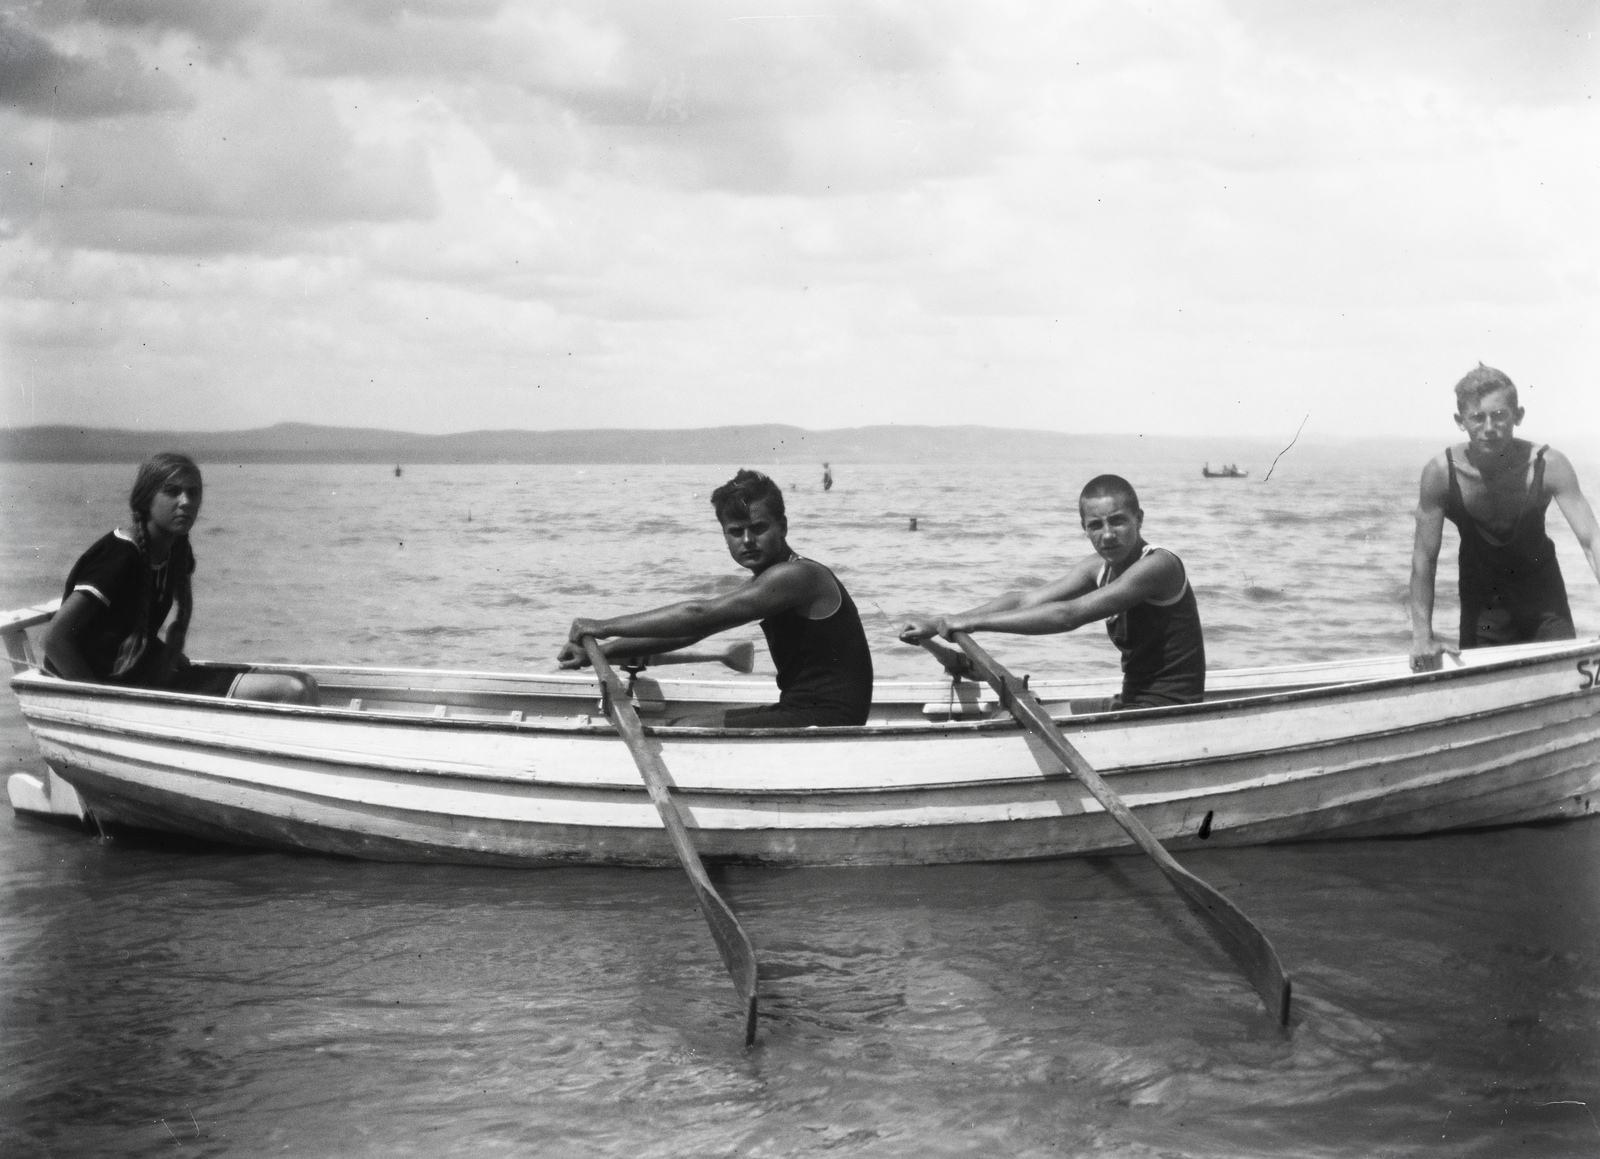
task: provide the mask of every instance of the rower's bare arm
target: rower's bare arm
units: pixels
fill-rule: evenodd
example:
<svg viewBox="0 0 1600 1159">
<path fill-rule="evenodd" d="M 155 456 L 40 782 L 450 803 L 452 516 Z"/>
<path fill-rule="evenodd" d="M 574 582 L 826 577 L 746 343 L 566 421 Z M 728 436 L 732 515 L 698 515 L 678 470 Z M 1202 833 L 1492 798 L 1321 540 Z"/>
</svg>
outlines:
<svg viewBox="0 0 1600 1159">
<path fill-rule="evenodd" d="M 1103 561 L 1098 555 L 1089 555 L 1082 558 L 1064 575 L 1056 580 L 1024 593 L 1015 607 L 1024 608 L 1040 606 L 1078 598 L 1094 592 Z"/>
<path fill-rule="evenodd" d="M 1124 573 L 1103 587 L 1075 585 L 1061 589 L 1081 593 L 1074 596 L 1030 605 L 1007 611 L 970 616 L 964 615 L 948 618 L 947 631 L 999 631 L 1020 634 L 1048 634 L 1069 631 L 1086 624 L 1109 618 L 1149 599 L 1167 600 L 1181 592 L 1185 580 L 1181 563 L 1169 552 L 1159 551 L 1137 561 Z M 1098 557 L 1090 557 L 1079 566 L 1098 570 Z"/>
<path fill-rule="evenodd" d="M 1600 581 L 1600 526 L 1587 499 L 1583 494 L 1575 471 L 1567 457 L 1552 448 L 1546 455 L 1546 483 L 1579 543 L 1596 578 Z"/>
<path fill-rule="evenodd" d="M 41 642 L 44 653 L 57 673 L 69 680 L 89 682 L 94 680 L 92 669 L 83 656 L 78 643 L 79 634 L 88 627 L 102 606 L 94 597 L 83 591 L 75 591 L 68 595 L 52 618 Z"/>
<path fill-rule="evenodd" d="M 648 637 L 689 638 L 690 643 L 709 635 L 787 611 L 810 607 L 820 596 L 826 573 L 792 562 L 779 564 L 727 595 L 712 599 L 692 599 L 644 612 L 603 619 L 575 619 L 568 636 L 574 644 L 587 634 L 604 640 L 614 637 Z"/>
<path fill-rule="evenodd" d="M 1093 591 L 1101 562 L 1098 556 L 1090 556 L 1076 564 L 1065 576 L 1029 591 L 1011 591 L 953 616 L 912 615 L 905 618 L 899 631 L 899 638 L 906 643 L 917 643 L 937 635 L 948 635 L 950 624 L 956 621 L 967 622 L 987 618 L 1021 609 L 1041 607 Z"/>
<path fill-rule="evenodd" d="M 903 617 L 898 630 L 898 637 L 903 643 L 916 644 L 947 633 L 951 616 L 916 613 Z M 1027 593 L 1011 590 L 960 615 L 968 616 L 1006 611 L 1018 606 Z"/>
<path fill-rule="evenodd" d="M 1439 668 L 1445 645 L 1434 637 L 1432 629 L 1437 563 L 1442 541 L 1445 506 L 1448 494 L 1448 477 L 1444 466 L 1438 458 L 1425 465 L 1421 478 L 1409 588 L 1409 606 L 1412 633 L 1411 666 L 1414 671 L 1427 671 Z"/>
</svg>

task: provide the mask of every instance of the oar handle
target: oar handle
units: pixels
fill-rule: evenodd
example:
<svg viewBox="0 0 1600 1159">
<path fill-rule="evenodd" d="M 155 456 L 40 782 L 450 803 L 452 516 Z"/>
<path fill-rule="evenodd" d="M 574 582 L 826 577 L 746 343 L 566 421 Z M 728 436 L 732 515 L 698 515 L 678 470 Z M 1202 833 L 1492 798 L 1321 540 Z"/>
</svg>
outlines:
<svg viewBox="0 0 1600 1159">
<path fill-rule="evenodd" d="M 719 663 L 742 674 L 749 674 L 754 668 L 754 644 L 748 640 L 729 644 L 717 650 L 705 651 L 682 650 L 621 658 L 626 666 L 642 668 L 652 666 L 703 663 Z"/>
<path fill-rule="evenodd" d="M 937 659 L 953 679 L 982 679 L 968 656 L 961 651 L 949 647 L 932 638 L 927 638 L 918 642 L 922 647 Z"/>
</svg>

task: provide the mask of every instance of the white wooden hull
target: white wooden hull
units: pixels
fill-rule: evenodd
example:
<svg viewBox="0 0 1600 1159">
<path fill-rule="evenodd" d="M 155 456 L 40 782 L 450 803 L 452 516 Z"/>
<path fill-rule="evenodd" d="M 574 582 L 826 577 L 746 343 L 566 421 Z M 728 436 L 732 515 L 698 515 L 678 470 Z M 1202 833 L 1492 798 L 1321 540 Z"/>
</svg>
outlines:
<svg viewBox="0 0 1600 1159">
<path fill-rule="evenodd" d="M 382 859 L 463 863 L 672 865 L 675 859 L 627 750 L 594 707 L 597 686 L 586 676 L 532 677 L 312 668 L 327 689 L 367 692 L 329 708 L 287 707 L 76 684 L 27 672 L 11 684 L 47 762 L 100 824 L 133 826 L 223 841 Z M 1469 653 L 1467 666 L 1425 676 L 1406 675 L 1404 658 L 1218 675 L 1211 683 L 1255 694 L 1180 708 L 1067 717 L 1063 687 L 1039 685 L 1059 706 L 1068 736 L 1157 837 L 1176 848 L 1394 834 L 1586 815 L 1600 798 L 1600 640 Z M 877 725 L 763 734 L 665 728 L 652 729 L 704 857 L 779 865 L 914 864 L 1057 857 L 1127 850 L 1125 834 L 1029 735 L 1006 719 L 928 720 L 922 707 L 950 690 L 946 681 L 883 685 Z M 761 700 L 748 683 L 663 682 L 643 691 L 673 702 Z"/>
</svg>

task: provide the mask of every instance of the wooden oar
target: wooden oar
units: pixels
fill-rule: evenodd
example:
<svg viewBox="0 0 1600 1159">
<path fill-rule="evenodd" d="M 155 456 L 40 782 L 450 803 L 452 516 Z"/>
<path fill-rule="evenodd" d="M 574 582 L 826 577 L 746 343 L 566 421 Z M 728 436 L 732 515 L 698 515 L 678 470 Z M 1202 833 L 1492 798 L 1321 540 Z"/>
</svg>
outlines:
<svg viewBox="0 0 1600 1159">
<path fill-rule="evenodd" d="M 602 684 L 606 712 L 628 747 L 660 815 L 679 860 L 688 875 L 715 942 L 745 1010 L 745 1046 L 754 1044 L 757 1024 L 757 965 L 753 946 L 732 911 L 711 882 L 688 833 L 686 824 L 671 796 L 669 776 L 659 753 L 645 736 L 641 722 L 622 685 L 595 638 L 585 636 L 581 642 Z"/>
<path fill-rule="evenodd" d="M 749 641 L 728 644 L 719 650 L 705 651 L 693 651 L 685 650 L 630 657 L 616 657 L 626 666 L 648 667 L 662 665 L 705 663 L 720 663 L 733 670 L 748 675 L 754 668 L 754 644 Z"/>
<path fill-rule="evenodd" d="M 1153 859 L 1185 903 L 1244 974 L 1280 1025 L 1288 1025 L 1291 985 L 1269 940 L 1235 905 L 1209 885 L 1181 866 L 1066 738 L 1034 696 L 965 632 L 954 632 L 952 637 L 979 673 L 995 689 L 1002 703 L 1022 726 L 1039 739 L 1082 783 L 1123 829 Z M 936 656 L 949 649 L 932 650 Z"/>
<path fill-rule="evenodd" d="M 956 679 L 965 678 L 979 679 L 971 660 L 962 652 L 948 647 L 934 639 L 930 638 L 920 641 L 921 646 L 938 660 L 949 675 Z"/>
</svg>

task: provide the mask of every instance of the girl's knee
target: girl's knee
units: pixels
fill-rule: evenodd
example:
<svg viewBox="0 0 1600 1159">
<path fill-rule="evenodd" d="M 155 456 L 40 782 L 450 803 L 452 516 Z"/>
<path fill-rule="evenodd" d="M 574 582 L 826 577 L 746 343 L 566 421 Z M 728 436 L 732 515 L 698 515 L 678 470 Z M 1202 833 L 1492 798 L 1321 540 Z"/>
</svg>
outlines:
<svg viewBox="0 0 1600 1159">
<path fill-rule="evenodd" d="M 316 680 L 308 674 L 296 673 L 248 673 L 241 677 L 231 695 L 237 699 L 277 703 L 300 704 L 314 706 L 320 702 Z"/>
</svg>

